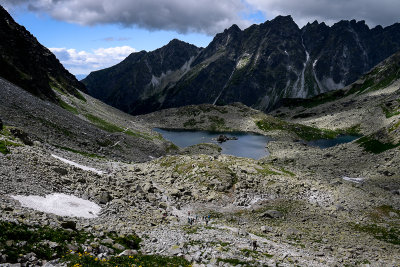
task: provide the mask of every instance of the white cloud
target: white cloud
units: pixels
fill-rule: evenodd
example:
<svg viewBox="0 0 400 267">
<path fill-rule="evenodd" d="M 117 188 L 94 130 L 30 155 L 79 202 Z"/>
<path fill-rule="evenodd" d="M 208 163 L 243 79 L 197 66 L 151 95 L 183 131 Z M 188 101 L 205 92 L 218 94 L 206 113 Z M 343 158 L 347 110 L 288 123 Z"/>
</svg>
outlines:
<svg viewBox="0 0 400 267">
<path fill-rule="evenodd" d="M 213 35 L 214 34 L 221 31 L 235 23 L 242 27 L 249 26 L 249 22 L 241 17 L 240 12 L 247 8 L 242 0 L 171 0 L 89 0 L 0 0 L 0 3 L 10 6 L 25 6 L 31 10 L 37 12 L 44 12 L 50 14 L 53 18 L 64 21 L 85 25 L 108 24 L 120 24 L 128 27 L 135 26 L 151 30 L 173 30 L 181 33 L 192 32 L 199 32 Z"/>
<path fill-rule="evenodd" d="M 301 26 L 316 19 L 331 24 L 342 19 L 351 19 L 364 20 L 371 26 L 379 24 L 385 26 L 398 22 L 400 18 L 400 0 L 394 0 L 267 0 L 161 0 L 41 0 L 0 0 L 0 4 L 10 8 L 18 6 L 27 8 L 38 13 L 46 13 L 58 20 L 84 25 L 117 24 L 127 27 L 137 27 L 152 30 L 172 30 L 180 33 L 197 32 L 213 35 L 235 24 L 243 29 L 251 24 L 251 19 L 245 18 L 254 12 L 262 11 L 269 20 L 278 15 L 292 15 L 295 21 Z"/>
<path fill-rule="evenodd" d="M 77 51 L 76 49 L 58 48 L 49 48 L 57 57 L 67 70 L 74 74 L 87 74 L 92 71 L 106 68 L 114 65 L 120 62 L 132 53 L 137 51 L 135 49 L 129 46 L 120 46 L 122 47 L 100 48 L 96 49 L 90 52 L 84 51 Z"/>
<path fill-rule="evenodd" d="M 400 0 L 311 0 L 247 0 L 247 2 L 255 8 L 262 11 L 268 18 L 272 18 L 278 15 L 292 15 L 295 21 L 301 26 L 307 23 L 315 20 L 327 22 L 328 25 L 343 19 L 350 20 L 350 19 L 365 20 L 371 26 L 380 25 L 387 26 L 400 21 Z"/>
</svg>

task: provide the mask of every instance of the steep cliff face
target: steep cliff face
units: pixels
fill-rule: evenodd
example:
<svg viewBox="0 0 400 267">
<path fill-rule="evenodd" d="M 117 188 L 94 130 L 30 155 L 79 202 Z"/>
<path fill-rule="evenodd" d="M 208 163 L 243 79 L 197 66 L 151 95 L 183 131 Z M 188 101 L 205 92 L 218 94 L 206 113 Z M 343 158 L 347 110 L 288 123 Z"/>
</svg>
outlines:
<svg viewBox="0 0 400 267">
<path fill-rule="evenodd" d="M 316 22 L 307 25 L 302 29 L 305 47 L 310 55 L 310 70 L 311 77 L 314 81 L 314 91 L 310 87 L 308 92 L 307 97 L 332 90 L 339 89 L 355 81 L 377 64 L 400 49 L 400 24 L 395 24 L 384 29 L 379 26 L 370 30 L 364 21 L 357 22 L 353 20 L 351 21 L 342 21 L 330 27 L 327 26 L 323 23 L 319 24 Z"/>
<path fill-rule="evenodd" d="M 264 108 L 275 98 L 279 98 L 288 88 L 296 83 L 297 76 L 301 73 L 302 63 L 306 57 L 302 50 L 301 43 L 301 35 L 297 26 L 290 17 L 277 17 L 276 19 L 258 26 L 254 25 L 243 32 L 235 26 L 216 36 L 209 46 L 201 53 L 196 61 L 197 65 L 186 75 L 177 84 L 166 96 L 163 107 L 178 106 L 181 102 L 185 105 L 194 100 L 194 104 L 207 102 L 208 103 L 220 104 L 238 101 L 253 107 Z"/>
<path fill-rule="evenodd" d="M 254 25 L 242 31 L 235 25 L 216 35 L 212 42 L 203 50 L 192 48 L 199 54 L 190 62 L 187 57 L 176 66 L 187 62 L 187 68 L 171 82 L 158 86 L 149 86 L 152 76 L 146 67 L 126 62 L 134 71 L 147 73 L 147 78 L 141 83 L 134 80 L 131 75 L 122 83 L 109 76 L 111 85 L 106 88 L 106 92 L 101 92 L 103 82 L 95 76 L 89 77 L 84 82 L 90 89 L 102 93 L 93 95 L 112 105 L 134 114 L 144 113 L 160 109 L 201 103 L 224 104 L 239 102 L 264 111 L 268 110 L 282 98 L 308 98 L 329 91 L 339 89 L 355 81 L 377 64 L 400 49 L 400 23 L 384 28 L 378 26 L 371 29 L 362 21 L 341 21 L 330 27 L 323 23 L 313 22 L 300 29 L 290 16 L 279 16 L 260 25 Z M 123 105 L 113 99 L 128 91 L 135 92 L 136 97 L 125 99 Z M 127 75 L 128 71 L 116 68 L 118 66 L 103 71 L 107 73 L 115 72 L 114 76 Z M 134 53 L 129 57 L 144 57 L 147 53 Z M 161 58 L 157 58 L 159 65 L 163 62 Z M 175 55 L 170 60 L 176 60 Z"/>
<path fill-rule="evenodd" d="M 90 94 L 99 99 L 124 111 L 133 113 L 137 110 L 136 103 L 140 102 L 172 85 L 177 81 L 190 69 L 190 65 L 201 49 L 187 43 L 175 39 L 163 47 L 151 52 L 142 51 L 137 53 L 133 53 L 120 63 L 112 67 L 92 73 L 86 78 L 82 82 L 87 85 Z"/>
<path fill-rule="evenodd" d="M 0 76 L 17 85 L 29 92 L 44 99 L 50 100 L 56 102 L 57 100 L 52 88 L 80 97 L 77 90 L 86 91 L 85 86 L 66 70 L 54 55 L 46 48 L 39 43 L 36 38 L 23 27 L 16 23 L 13 19 L 1 5 L 0 8 Z"/>
</svg>

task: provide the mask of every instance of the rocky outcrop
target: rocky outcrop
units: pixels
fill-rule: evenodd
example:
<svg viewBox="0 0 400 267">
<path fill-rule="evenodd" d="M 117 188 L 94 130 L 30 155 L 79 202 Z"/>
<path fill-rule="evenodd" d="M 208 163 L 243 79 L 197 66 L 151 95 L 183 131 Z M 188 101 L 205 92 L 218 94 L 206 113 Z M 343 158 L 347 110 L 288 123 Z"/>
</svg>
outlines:
<svg viewBox="0 0 400 267">
<path fill-rule="evenodd" d="M 15 84 L 29 92 L 44 99 L 50 100 L 54 102 L 58 101 L 52 88 L 67 93 L 80 97 L 78 90 L 86 91 L 85 86 L 66 70 L 52 52 L 40 44 L 35 37 L 22 26 L 16 23 L 13 19 L 1 5 L 0 7 L 0 76 Z"/>
</svg>

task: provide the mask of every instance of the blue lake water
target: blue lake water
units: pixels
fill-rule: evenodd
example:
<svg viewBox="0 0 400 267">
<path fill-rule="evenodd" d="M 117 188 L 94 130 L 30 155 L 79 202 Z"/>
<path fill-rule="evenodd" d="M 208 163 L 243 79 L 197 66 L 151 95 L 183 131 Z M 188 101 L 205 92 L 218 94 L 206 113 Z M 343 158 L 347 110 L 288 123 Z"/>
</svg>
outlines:
<svg viewBox="0 0 400 267">
<path fill-rule="evenodd" d="M 165 139 L 170 141 L 179 147 L 182 148 L 201 143 L 213 143 L 219 145 L 222 149 L 222 153 L 225 154 L 256 159 L 259 159 L 269 155 L 269 151 L 267 150 L 266 145 L 272 139 L 269 137 L 253 133 L 239 132 L 217 132 L 201 131 L 179 130 L 162 129 L 156 128 L 154 130 L 162 135 Z M 237 137 L 239 140 L 229 140 L 223 143 L 219 143 L 213 139 L 217 138 L 221 134 L 225 135 L 228 137 Z"/>
<path fill-rule="evenodd" d="M 252 133 L 240 132 L 212 132 L 208 131 L 186 130 L 166 129 L 154 128 L 153 130 L 161 134 L 165 139 L 170 141 L 179 147 L 182 148 L 202 143 L 211 143 L 219 145 L 222 149 L 222 153 L 225 154 L 256 159 L 258 159 L 270 155 L 266 145 L 272 138 L 262 135 Z M 308 145 L 322 148 L 322 149 L 345 143 L 351 142 L 359 138 L 359 136 L 345 135 L 341 135 L 333 139 L 322 139 L 305 142 Z M 237 137 L 239 140 L 230 140 L 220 143 L 212 139 L 216 139 L 221 134 L 225 135 L 228 137 Z"/>
<path fill-rule="evenodd" d="M 344 135 L 339 135 L 339 136 L 333 139 L 322 139 L 310 141 L 306 142 L 308 145 L 323 148 L 327 148 L 332 147 L 336 145 L 346 143 L 351 142 L 359 138 L 360 138 L 360 136 Z"/>
</svg>

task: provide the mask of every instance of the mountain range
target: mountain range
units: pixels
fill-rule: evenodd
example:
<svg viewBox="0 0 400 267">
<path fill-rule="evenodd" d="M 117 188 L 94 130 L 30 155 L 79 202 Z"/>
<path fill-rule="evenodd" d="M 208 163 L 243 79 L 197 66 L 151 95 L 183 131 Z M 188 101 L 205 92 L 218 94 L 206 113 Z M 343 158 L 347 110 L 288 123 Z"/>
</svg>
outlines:
<svg viewBox="0 0 400 267">
<path fill-rule="evenodd" d="M 274 19 L 258 25 L 254 25 L 244 30 L 235 25 L 216 35 L 210 44 L 205 48 L 199 48 L 178 40 L 173 40 L 165 46 L 154 51 L 133 53 L 120 63 L 110 68 L 93 72 L 82 81 L 87 87 L 89 94 L 111 105 L 131 114 L 140 114 L 166 108 L 205 103 L 222 105 L 234 102 L 240 102 L 262 111 L 269 111 L 281 98 L 308 98 L 325 92 L 342 88 L 355 81 L 377 64 L 400 49 L 400 23 L 384 28 L 380 26 L 371 29 L 362 21 L 341 21 L 331 26 L 316 21 L 301 28 L 294 22 L 291 16 L 279 16 Z"/>
</svg>

